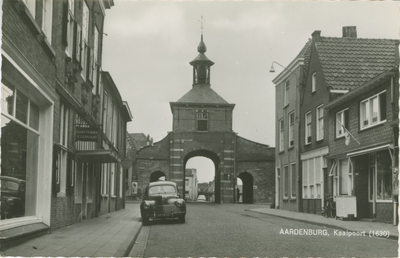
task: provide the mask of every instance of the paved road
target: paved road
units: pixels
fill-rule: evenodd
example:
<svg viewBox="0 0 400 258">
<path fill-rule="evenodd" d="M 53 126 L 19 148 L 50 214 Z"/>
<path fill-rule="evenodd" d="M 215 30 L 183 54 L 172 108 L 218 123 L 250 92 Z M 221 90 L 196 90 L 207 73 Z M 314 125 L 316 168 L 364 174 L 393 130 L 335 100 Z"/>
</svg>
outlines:
<svg viewBox="0 0 400 258">
<path fill-rule="evenodd" d="M 379 238 L 371 238 L 367 236 L 336 236 L 334 230 L 318 226 L 251 212 L 243 210 L 258 207 L 254 205 L 222 205 L 203 203 L 189 203 L 186 224 L 181 224 L 174 221 L 166 221 L 154 222 L 143 228 L 129 256 L 160 257 L 185 257 L 189 256 L 218 257 L 274 257 L 281 256 L 314 257 L 318 256 L 323 257 L 374 257 L 397 257 L 397 241 Z M 329 234 L 325 235 L 288 235 L 290 229 L 301 229 L 312 230 L 316 234 Z"/>
</svg>

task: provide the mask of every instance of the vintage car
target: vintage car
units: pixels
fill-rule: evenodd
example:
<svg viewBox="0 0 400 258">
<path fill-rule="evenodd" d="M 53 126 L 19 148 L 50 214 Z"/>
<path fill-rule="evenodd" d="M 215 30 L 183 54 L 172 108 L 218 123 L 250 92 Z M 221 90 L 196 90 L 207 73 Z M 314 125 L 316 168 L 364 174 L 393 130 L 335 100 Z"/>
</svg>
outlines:
<svg viewBox="0 0 400 258">
<path fill-rule="evenodd" d="M 176 183 L 168 181 L 159 181 L 155 182 L 152 182 L 146 187 L 142 202 L 140 206 L 142 220 L 143 224 L 147 224 L 149 221 L 149 219 L 159 219 L 174 218 L 178 218 L 181 223 L 185 223 L 186 208 L 186 204 L 184 200 L 179 196 L 177 187 Z"/>
<path fill-rule="evenodd" d="M 7 219 L 15 217 L 20 217 L 24 216 L 25 210 L 25 181 L 17 178 L 5 176 L 0 176 L 1 188 L 1 208 L 0 206 L 1 214 L 1 219 Z"/>
</svg>

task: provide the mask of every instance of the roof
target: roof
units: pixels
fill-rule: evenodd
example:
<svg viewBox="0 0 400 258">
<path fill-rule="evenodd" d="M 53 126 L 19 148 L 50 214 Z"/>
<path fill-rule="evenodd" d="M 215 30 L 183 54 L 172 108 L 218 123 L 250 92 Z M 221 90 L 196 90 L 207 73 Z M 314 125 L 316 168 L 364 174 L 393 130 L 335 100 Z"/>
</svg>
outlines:
<svg viewBox="0 0 400 258">
<path fill-rule="evenodd" d="M 155 182 L 151 182 L 150 181 L 149 186 L 162 185 L 172 185 L 176 186 L 176 183 L 171 181 L 157 181 Z"/>
<path fill-rule="evenodd" d="M 349 37 L 338 38 L 330 37 L 321 37 L 315 43 L 317 52 L 321 65 L 326 84 L 333 89 L 342 90 L 351 90 L 365 83 L 380 74 L 386 71 L 391 70 L 398 65 L 398 40 L 384 39 L 368 39 Z"/>
<path fill-rule="evenodd" d="M 230 104 L 226 101 L 220 96 L 212 89 L 211 89 L 210 85 L 204 84 L 198 84 L 200 85 L 195 85 L 193 88 L 177 101 L 177 102 L 186 103 L 217 104 Z"/>
<path fill-rule="evenodd" d="M 133 143 L 136 150 L 138 150 L 145 146 L 147 146 L 147 136 L 145 134 L 141 133 L 130 133 L 129 135 Z"/>
</svg>

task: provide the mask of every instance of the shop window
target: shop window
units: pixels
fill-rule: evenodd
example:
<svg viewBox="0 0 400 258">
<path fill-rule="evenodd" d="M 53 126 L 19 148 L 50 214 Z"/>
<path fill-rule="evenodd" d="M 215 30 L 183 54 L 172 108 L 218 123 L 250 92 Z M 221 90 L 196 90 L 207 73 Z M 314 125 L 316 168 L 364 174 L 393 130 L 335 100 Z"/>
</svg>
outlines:
<svg viewBox="0 0 400 258">
<path fill-rule="evenodd" d="M 14 197 L 13 201 L 2 202 L 1 211 L 1 220 L 19 217 L 32 216 L 36 215 L 37 203 L 38 163 L 39 156 L 38 152 L 39 140 L 39 126 L 40 116 L 39 107 L 23 93 L 13 87 L 2 84 L 1 87 L 2 94 L 1 109 L 1 175 L 0 179 L 2 196 L 6 193 L 11 197 Z"/>
<path fill-rule="evenodd" d="M 360 128 L 365 129 L 382 123 L 386 121 L 386 91 L 382 92 L 362 101 L 360 104 Z"/>
<path fill-rule="evenodd" d="M 336 130 L 336 138 L 344 137 L 345 136 L 346 128 L 348 131 L 349 126 L 349 122 L 348 109 L 344 109 L 336 113 L 336 119 L 335 124 Z"/>
<path fill-rule="evenodd" d="M 377 201 L 391 201 L 393 196 L 392 191 L 392 182 L 391 163 L 391 159 L 390 155 L 387 150 L 373 154 L 369 155 L 369 200 L 373 202 L 374 196 Z"/>
<path fill-rule="evenodd" d="M 101 179 L 101 194 L 104 196 L 108 194 L 108 177 L 110 164 L 102 164 Z"/>
<path fill-rule="evenodd" d="M 119 180 L 120 181 L 119 188 L 119 197 L 122 198 L 123 196 L 123 169 L 124 168 L 120 167 Z"/>
<path fill-rule="evenodd" d="M 116 169 L 115 163 L 111 163 L 110 168 L 111 166 L 110 170 L 111 184 L 111 186 L 110 184 L 111 188 L 110 190 L 111 196 L 115 197 L 116 196 L 115 189 L 115 181 L 116 183 L 115 176 L 116 178 L 115 167 Z"/>
<path fill-rule="evenodd" d="M 197 112 L 197 131 L 208 131 L 208 112 Z"/>
<path fill-rule="evenodd" d="M 307 112 L 305 116 L 305 143 L 306 145 L 311 143 L 311 135 L 312 135 L 311 131 L 311 127 L 312 119 L 311 112 Z"/>
</svg>

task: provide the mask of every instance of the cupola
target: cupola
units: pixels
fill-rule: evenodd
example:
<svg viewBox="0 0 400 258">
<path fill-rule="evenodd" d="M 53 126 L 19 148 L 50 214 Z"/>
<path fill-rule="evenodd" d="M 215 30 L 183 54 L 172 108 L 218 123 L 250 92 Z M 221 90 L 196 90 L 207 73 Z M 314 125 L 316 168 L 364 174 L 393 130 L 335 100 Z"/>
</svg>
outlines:
<svg viewBox="0 0 400 258">
<path fill-rule="evenodd" d="M 210 85 L 210 68 L 214 63 L 203 53 L 205 53 L 207 49 L 205 44 L 203 41 L 203 35 L 201 35 L 201 40 L 197 48 L 199 55 L 192 61 L 190 63 L 193 67 L 193 86 L 198 85 Z"/>
</svg>

